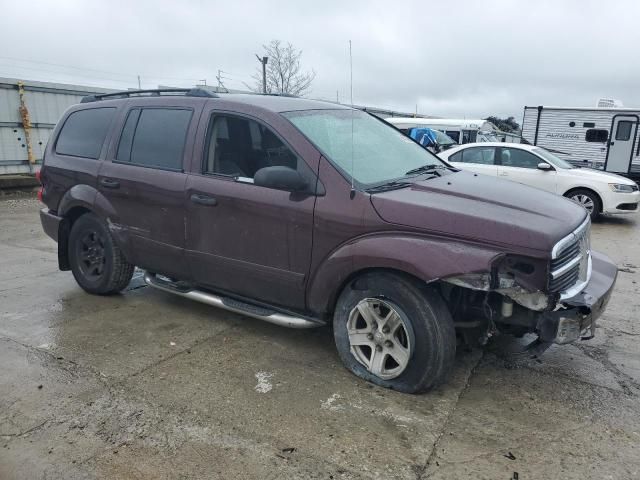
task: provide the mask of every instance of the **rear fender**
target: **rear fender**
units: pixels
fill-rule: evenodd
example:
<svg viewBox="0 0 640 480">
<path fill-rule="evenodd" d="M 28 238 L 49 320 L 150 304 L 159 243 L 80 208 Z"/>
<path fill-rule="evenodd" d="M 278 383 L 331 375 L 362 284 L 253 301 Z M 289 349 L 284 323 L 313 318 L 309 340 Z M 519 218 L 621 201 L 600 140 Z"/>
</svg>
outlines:
<svg viewBox="0 0 640 480">
<path fill-rule="evenodd" d="M 502 253 L 501 252 L 458 240 L 392 233 L 384 233 L 364 236 L 342 245 L 331 253 L 316 269 L 310 281 L 307 294 L 307 303 L 309 310 L 318 313 L 329 313 L 333 310 L 337 297 L 347 281 L 359 272 L 371 269 L 388 269 L 407 273 L 427 283 L 449 276 L 475 272 L 489 272 L 494 258 Z"/>
<path fill-rule="evenodd" d="M 118 222 L 118 218 L 115 210 L 107 198 L 94 187 L 84 184 L 80 184 L 72 187 L 64 194 L 59 204 L 57 214 L 64 219 L 60 224 L 58 235 L 58 252 L 59 266 L 62 271 L 70 268 L 68 256 L 68 240 L 73 222 L 85 211 L 90 211 L 106 222 L 115 242 L 123 252 L 125 258 L 129 259 L 129 243 L 126 229 L 122 228 Z"/>
</svg>

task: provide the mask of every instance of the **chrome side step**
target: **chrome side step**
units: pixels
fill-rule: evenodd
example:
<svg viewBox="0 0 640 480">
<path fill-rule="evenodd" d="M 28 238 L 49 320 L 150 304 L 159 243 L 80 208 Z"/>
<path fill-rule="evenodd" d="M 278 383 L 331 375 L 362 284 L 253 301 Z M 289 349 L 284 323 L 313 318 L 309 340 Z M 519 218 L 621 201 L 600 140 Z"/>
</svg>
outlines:
<svg viewBox="0 0 640 480">
<path fill-rule="evenodd" d="M 194 289 L 190 286 L 186 284 L 172 282 L 159 277 L 155 274 L 149 272 L 145 272 L 144 279 L 149 286 L 190 299 L 216 307 L 262 320 L 278 325 L 297 329 L 319 327 L 324 324 L 319 321 L 313 321 L 300 317 L 283 313 L 263 307 L 251 305 L 243 302 L 228 298 L 219 296 L 212 293 Z"/>
</svg>

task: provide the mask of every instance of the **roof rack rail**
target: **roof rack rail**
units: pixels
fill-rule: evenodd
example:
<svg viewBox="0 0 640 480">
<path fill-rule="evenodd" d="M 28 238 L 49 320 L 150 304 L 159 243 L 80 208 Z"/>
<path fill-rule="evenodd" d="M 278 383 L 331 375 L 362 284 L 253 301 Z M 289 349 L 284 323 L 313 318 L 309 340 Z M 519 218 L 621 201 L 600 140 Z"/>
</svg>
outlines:
<svg viewBox="0 0 640 480">
<path fill-rule="evenodd" d="M 80 103 L 87 103 L 99 101 L 104 99 L 117 98 L 129 98 L 133 96 L 161 96 L 161 94 L 182 94 L 185 96 L 207 98 L 220 98 L 217 94 L 208 90 L 197 88 L 169 88 L 159 89 L 131 90 L 104 94 L 90 95 L 83 97 Z"/>
</svg>

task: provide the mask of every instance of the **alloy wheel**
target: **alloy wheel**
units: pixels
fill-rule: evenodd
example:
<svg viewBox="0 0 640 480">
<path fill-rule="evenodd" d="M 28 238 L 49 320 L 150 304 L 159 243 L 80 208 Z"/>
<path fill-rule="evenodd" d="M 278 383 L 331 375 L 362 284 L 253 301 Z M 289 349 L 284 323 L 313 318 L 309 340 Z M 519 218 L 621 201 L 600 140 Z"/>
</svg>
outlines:
<svg viewBox="0 0 640 480">
<path fill-rule="evenodd" d="M 350 312 L 347 324 L 347 329 L 352 355 L 371 373 L 382 379 L 388 380 L 398 377 L 408 366 L 414 347 L 411 343 L 410 339 L 408 322 L 403 312 L 398 307 L 387 301 L 376 298 L 364 298 Z"/>
<path fill-rule="evenodd" d="M 570 197 L 572 200 L 581 205 L 590 213 L 592 213 L 594 209 L 595 205 L 593 199 L 588 196 L 584 194 L 577 194 Z"/>
</svg>

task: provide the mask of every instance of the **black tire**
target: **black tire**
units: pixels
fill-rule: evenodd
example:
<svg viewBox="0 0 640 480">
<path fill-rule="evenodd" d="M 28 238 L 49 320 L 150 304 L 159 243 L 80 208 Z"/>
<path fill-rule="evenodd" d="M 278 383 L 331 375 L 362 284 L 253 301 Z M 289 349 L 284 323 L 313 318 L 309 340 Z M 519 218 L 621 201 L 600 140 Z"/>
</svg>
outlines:
<svg viewBox="0 0 640 480">
<path fill-rule="evenodd" d="M 598 195 L 594 192 L 588 189 L 575 189 L 565 194 L 566 197 L 570 199 L 583 206 L 585 206 L 584 202 L 580 199 L 588 198 L 593 205 L 593 210 L 586 208 L 589 213 L 591 220 L 595 220 L 599 216 L 602 211 L 602 204 L 600 199 Z"/>
<path fill-rule="evenodd" d="M 69 237 L 69 259 L 72 272 L 78 284 L 87 292 L 100 295 L 111 295 L 119 292 L 128 285 L 132 277 L 135 266 L 127 262 L 122 252 L 113 239 L 106 225 L 95 215 L 88 213 L 83 215 L 74 222 Z"/>
<path fill-rule="evenodd" d="M 338 299 L 333 321 L 335 342 L 341 359 L 346 367 L 357 376 L 380 386 L 407 393 L 418 393 L 428 391 L 446 380 L 454 362 L 456 349 L 456 336 L 452 318 L 442 298 L 436 289 L 404 275 L 387 272 L 373 272 L 359 277 L 346 286 Z M 397 309 L 404 322 L 408 326 L 407 333 L 413 346 L 407 365 L 395 378 L 384 379 L 370 372 L 351 350 L 348 328 L 348 323 L 352 311 L 363 299 L 380 299 Z"/>
</svg>

